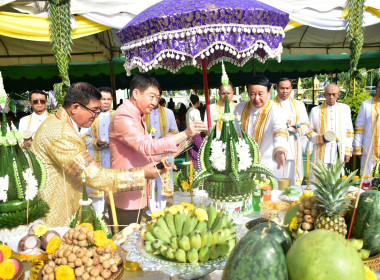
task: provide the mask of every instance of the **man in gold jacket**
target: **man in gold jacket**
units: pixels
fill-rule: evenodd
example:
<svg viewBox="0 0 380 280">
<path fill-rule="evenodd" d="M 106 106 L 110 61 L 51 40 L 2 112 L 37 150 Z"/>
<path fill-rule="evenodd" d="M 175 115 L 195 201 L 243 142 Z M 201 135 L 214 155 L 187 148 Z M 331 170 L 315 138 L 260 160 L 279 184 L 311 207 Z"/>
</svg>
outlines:
<svg viewBox="0 0 380 280">
<path fill-rule="evenodd" d="M 51 115 L 40 127 L 37 131 L 31 149 L 46 167 L 46 187 L 40 191 L 40 197 L 50 205 L 50 211 L 46 218 L 46 224 L 50 227 L 65 226 L 74 215 L 79 206 L 79 201 L 82 196 L 82 185 L 81 174 L 84 170 L 86 177 L 86 185 L 90 187 L 104 191 L 114 191 L 112 192 L 142 190 L 145 186 L 145 178 L 155 178 L 158 174 L 154 163 L 142 167 L 129 170 L 103 168 L 88 154 L 84 143 L 78 132 L 78 127 L 89 127 L 100 113 L 100 104 L 101 94 L 96 88 L 85 82 L 79 82 L 71 86 L 66 94 L 64 102 L 55 115 Z"/>
</svg>

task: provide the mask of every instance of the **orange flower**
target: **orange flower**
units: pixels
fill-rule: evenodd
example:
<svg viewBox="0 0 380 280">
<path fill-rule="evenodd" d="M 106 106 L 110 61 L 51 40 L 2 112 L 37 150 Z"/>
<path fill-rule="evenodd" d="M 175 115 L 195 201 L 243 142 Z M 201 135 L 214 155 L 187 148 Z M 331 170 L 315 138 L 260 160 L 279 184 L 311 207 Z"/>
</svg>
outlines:
<svg viewBox="0 0 380 280">
<path fill-rule="evenodd" d="M 61 242 L 61 240 L 59 236 L 53 236 L 49 241 L 46 248 L 46 252 L 49 254 L 53 254 L 59 247 Z"/>
<path fill-rule="evenodd" d="M 106 245 L 108 241 L 107 237 L 103 231 L 101 230 L 98 230 L 94 231 L 94 237 L 93 235 L 94 244 L 98 247 L 102 247 Z"/>
<path fill-rule="evenodd" d="M 6 280 L 12 279 L 15 275 L 15 272 L 16 268 L 14 264 L 10 261 L 6 261 L 8 262 L 4 262 L 0 263 L 0 278 Z"/>
<path fill-rule="evenodd" d="M 111 247 L 111 251 L 112 251 L 116 250 L 117 246 L 116 245 L 113 241 L 114 240 L 108 239 L 107 240 L 106 246 L 107 245 L 109 244 Z"/>
<path fill-rule="evenodd" d="M 74 270 L 69 266 L 67 265 L 60 265 L 55 272 L 55 278 L 58 280 L 74 280 L 75 278 Z"/>
</svg>

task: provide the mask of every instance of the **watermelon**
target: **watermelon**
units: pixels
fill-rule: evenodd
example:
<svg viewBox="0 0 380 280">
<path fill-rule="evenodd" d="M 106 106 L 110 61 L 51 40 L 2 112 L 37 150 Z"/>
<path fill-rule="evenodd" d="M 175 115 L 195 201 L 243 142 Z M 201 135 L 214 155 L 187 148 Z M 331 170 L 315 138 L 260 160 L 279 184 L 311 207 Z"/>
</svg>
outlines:
<svg viewBox="0 0 380 280">
<path fill-rule="evenodd" d="M 274 240 L 272 235 L 266 232 L 266 230 L 261 231 L 255 230 L 251 230 L 240 240 L 231 253 L 224 268 L 222 280 L 247 280 L 251 279 L 260 280 L 267 280 L 271 279 L 288 280 L 288 274 L 286 266 L 285 256 L 282 247 Z"/>
<path fill-rule="evenodd" d="M 268 228 L 266 231 L 267 234 L 271 235 L 274 241 L 281 245 L 283 249 L 285 256 L 292 244 L 291 238 L 289 234 L 284 227 L 281 226 L 273 222 L 270 222 L 270 227 L 268 223 L 261 223 L 257 225 L 256 225 L 249 231 L 258 231 L 260 234 L 264 228 Z"/>
<path fill-rule="evenodd" d="M 289 227 L 291 222 L 294 217 L 296 217 L 296 214 L 298 210 L 298 205 L 300 204 L 297 204 L 293 206 L 286 212 L 283 222 L 283 224 L 288 232 L 290 233 Z"/>
<path fill-rule="evenodd" d="M 367 191 L 361 194 L 359 200 L 358 205 L 355 216 L 351 234 L 350 238 L 364 239 L 363 249 L 370 250 L 370 256 L 377 255 L 380 251 L 380 191 L 370 190 L 372 191 Z M 351 210 L 348 219 L 348 226 L 351 224 L 352 212 Z"/>
<path fill-rule="evenodd" d="M 286 255 L 286 261 L 290 280 L 303 280 L 307 279 L 314 280 L 331 280 L 335 279 L 354 280 L 365 280 L 366 278 L 363 263 L 359 254 L 352 246 L 346 246 L 346 240 L 337 233 L 328 231 L 323 229 L 311 231 L 307 234 L 303 235 L 296 240 Z"/>
</svg>

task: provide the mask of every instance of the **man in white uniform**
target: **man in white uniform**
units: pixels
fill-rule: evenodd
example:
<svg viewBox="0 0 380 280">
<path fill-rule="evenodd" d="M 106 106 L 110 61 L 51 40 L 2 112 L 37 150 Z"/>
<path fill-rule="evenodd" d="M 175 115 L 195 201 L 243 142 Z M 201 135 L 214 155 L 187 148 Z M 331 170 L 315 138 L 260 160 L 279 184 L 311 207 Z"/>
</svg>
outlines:
<svg viewBox="0 0 380 280">
<path fill-rule="evenodd" d="M 49 115 L 48 111 L 46 110 L 47 102 L 47 94 L 40 90 L 32 90 L 29 94 L 29 103 L 32 108 L 32 114 L 26 116 L 20 119 L 19 126 L 19 131 L 22 132 L 27 129 L 31 130 L 32 134 L 32 137 L 43 122 Z"/>
<path fill-rule="evenodd" d="M 273 102 L 269 100 L 271 85 L 269 81 L 265 76 L 255 76 L 249 80 L 247 87 L 249 101 L 240 103 L 235 107 L 234 114 L 241 116 L 241 127 L 248 135 L 254 139 L 259 146 L 261 155 L 261 160 L 262 164 L 269 168 L 277 178 L 282 178 L 286 155 L 288 151 L 288 138 L 286 130 L 286 126 L 283 112 L 281 107 Z M 239 122 L 235 121 L 235 128 L 238 134 L 241 133 Z"/>
<path fill-rule="evenodd" d="M 291 179 L 291 185 L 301 185 L 303 178 L 303 164 L 302 151 L 301 138 L 308 132 L 310 127 L 307 112 L 304 104 L 302 101 L 294 100 L 290 95 L 292 91 L 292 86 L 291 81 L 287 78 L 281 78 L 277 83 L 277 90 L 278 94 L 274 100 L 275 103 L 281 106 L 285 115 L 284 118 L 288 127 L 289 145 L 289 150 L 287 154 L 285 169 L 285 177 Z"/>
<path fill-rule="evenodd" d="M 111 109 L 112 101 L 113 101 L 112 94 L 112 89 L 108 87 L 101 87 L 97 90 L 99 90 L 102 96 L 100 102 L 100 106 L 101 112 L 98 117 L 89 128 L 82 128 L 80 134 L 85 143 L 87 149 L 89 153 L 102 167 L 106 168 L 110 168 L 110 154 L 108 134 L 108 130 L 111 119 L 115 112 Z M 99 191 L 88 188 L 89 195 L 93 200 L 93 205 L 98 215 L 101 217 L 103 216 L 104 208 L 104 195 L 102 191 Z"/>
<path fill-rule="evenodd" d="M 186 114 L 186 127 L 192 122 L 197 120 L 198 121 L 202 120 L 201 119 L 200 112 L 198 109 L 200 104 L 198 95 L 192 94 L 190 97 L 190 99 L 191 105 Z"/>
<path fill-rule="evenodd" d="M 363 101 L 360 107 L 355 126 L 355 134 L 353 146 L 354 146 L 354 154 L 361 156 L 361 172 L 363 172 L 365 162 L 369 149 L 371 155 L 369 158 L 365 174 L 361 175 L 370 175 L 374 165 L 380 158 L 380 117 L 377 119 L 378 114 L 380 114 L 380 80 L 378 80 L 376 84 L 376 94 L 374 98 Z M 371 148 L 370 145 L 371 137 L 374 130 L 375 132 L 373 143 Z"/>
<path fill-rule="evenodd" d="M 221 84 L 219 88 L 219 99 L 217 103 L 213 104 L 210 105 L 210 110 L 211 122 L 212 128 L 215 124 L 216 126 L 216 137 L 219 138 L 221 133 L 222 127 L 222 122 L 220 118 L 224 111 L 225 104 L 225 100 L 228 96 L 230 107 L 230 113 L 231 111 L 232 113 L 236 106 L 234 102 L 232 101 L 234 93 L 232 83 L 229 82 L 227 86 L 226 87 Z M 206 109 L 204 116 L 204 122 L 207 126 L 208 124 L 207 115 L 207 111 Z"/>
<path fill-rule="evenodd" d="M 169 135 L 178 133 L 178 129 L 173 111 L 167 108 L 160 106 L 158 103 L 157 105 L 150 114 L 145 114 L 144 117 L 148 130 L 154 128 L 155 132 L 153 133 L 150 132 L 152 137 L 158 139 Z M 170 171 L 166 174 L 159 177 L 151 181 L 151 196 L 148 214 L 150 214 L 156 210 L 163 210 L 166 206 L 167 197 L 172 195 L 173 191 L 173 173 L 171 168 Z M 159 100 L 162 93 L 160 89 L 160 93 Z"/>
<path fill-rule="evenodd" d="M 348 105 L 336 102 L 341 93 L 338 86 L 335 84 L 330 84 L 325 87 L 324 96 L 326 101 L 320 105 L 315 107 L 312 109 L 309 117 L 310 123 L 310 130 L 307 134 L 308 138 L 314 145 L 312 157 L 314 161 L 317 158 L 324 162 L 327 167 L 330 167 L 334 162 L 337 156 L 337 151 L 339 151 L 339 160 L 342 162 L 349 162 L 352 155 L 353 129 L 351 117 L 351 111 Z M 335 134 L 335 138 L 331 141 L 326 140 L 326 132 Z"/>
</svg>

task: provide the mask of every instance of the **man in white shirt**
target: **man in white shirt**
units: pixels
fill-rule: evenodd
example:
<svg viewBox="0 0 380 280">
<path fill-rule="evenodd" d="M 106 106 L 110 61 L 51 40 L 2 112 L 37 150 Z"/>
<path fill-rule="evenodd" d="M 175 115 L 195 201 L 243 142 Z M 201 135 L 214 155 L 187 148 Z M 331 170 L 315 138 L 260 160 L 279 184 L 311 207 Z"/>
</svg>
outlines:
<svg viewBox="0 0 380 280">
<path fill-rule="evenodd" d="M 308 138 L 314 145 L 312 158 L 315 160 L 317 158 L 324 162 L 327 167 L 330 167 L 334 162 L 337 156 L 337 150 L 339 153 L 339 160 L 342 162 L 349 162 L 352 155 L 353 131 L 353 127 L 351 117 L 351 111 L 348 105 L 336 102 L 341 93 L 338 86 L 335 84 L 330 84 L 325 87 L 324 96 L 326 101 L 320 105 L 315 107 L 312 109 L 309 117 L 310 125 L 310 130 L 307 134 Z M 335 135 L 335 139 L 326 139 L 328 134 Z"/>
<path fill-rule="evenodd" d="M 361 175 L 370 175 L 373 167 L 380 158 L 380 118 L 377 119 L 377 117 L 380 113 L 380 78 L 376 84 L 376 94 L 374 98 L 363 101 L 360 107 L 356 121 L 355 128 L 355 133 L 353 145 L 354 147 L 354 155 L 361 156 L 361 172 L 363 173 L 366 158 L 368 153 L 372 154 L 369 158 L 365 174 Z M 370 144 L 373 131 L 375 132 L 373 143 L 371 148 Z"/>
<path fill-rule="evenodd" d="M 186 114 L 186 128 L 191 122 L 200 120 L 199 121 L 201 120 L 200 111 L 198 110 L 200 103 L 199 98 L 197 95 L 193 94 L 190 97 L 190 101 L 191 105 Z"/>
<path fill-rule="evenodd" d="M 29 103 L 32 108 L 32 114 L 26 116 L 20 119 L 19 126 L 19 131 L 22 132 L 27 129 L 31 130 L 33 137 L 40 125 L 41 125 L 49 115 L 48 111 L 46 109 L 47 103 L 47 93 L 40 90 L 32 90 L 29 94 Z"/>
<path fill-rule="evenodd" d="M 281 107 L 268 99 L 270 95 L 271 84 L 267 78 L 263 76 L 255 76 L 248 81 L 247 90 L 248 91 L 249 101 L 240 103 L 235 107 L 234 114 L 241 116 L 241 129 L 239 123 L 235 120 L 235 129 L 239 135 L 242 128 L 248 135 L 254 139 L 259 146 L 261 155 L 261 160 L 262 164 L 269 168 L 278 179 L 283 177 L 282 167 L 284 169 L 286 156 L 288 149 L 288 138 L 286 130 L 286 121 Z"/>
<path fill-rule="evenodd" d="M 88 128 L 82 128 L 80 134 L 85 143 L 87 149 L 89 153 L 102 167 L 106 168 L 110 168 L 110 154 L 108 134 L 108 130 L 110 122 L 114 112 L 111 108 L 112 102 L 113 101 L 112 94 L 112 89 L 108 87 L 101 87 L 97 90 L 99 90 L 102 96 L 100 103 L 100 108 L 101 112 L 98 117 L 94 121 L 92 125 Z M 104 195 L 102 191 L 95 190 L 88 188 L 89 195 L 93 200 L 93 205 L 96 211 L 101 218 L 103 216 L 104 208 Z"/>
<path fill-rule="evenodd" d="M 285 115 L 284 118 L 288 127 L 289 147 L 290 148 L 287 154 L 285 169 L 285 177 L 291 179 L 291 185 L 301 185 L 303 178 L 303 163 L 302 152 L 301 137 L 305 136 L 310 127 L 307 113 L 304 102 L 293 99 L 290 95 L 292 91 L 292 86 L 291 81 L 287 78 L 281 78 L 277 83 L 277 90 L 278 94 L 274 100 L 275 103 L 281 106 Z"/>
<path fill-rule="evenodd" d="M 178 133 L 178 129 L 173 111 L 167 108 L 163 107 L 157 103 L 157 105 L 150 114 L 145 114 L 144 117 L 146 123 L 150 134 L 154 139 L 162 138 L 169 135 Z M 148 213 L 150 214 L 156 210 L 163 210 L 166 206 L 167 197 L 172 195 L 174 191 L 173 182 L 173 173 L 171 168 L 167 173 L 162 175 L 151 181 L 151 196 Z M 160 100 L 162 92 L 160 89 L 159 93 L 160 95 L 158 99 Z M 154 131 L 153 133 L 152 128 Z"/>
<path fill-rule="evenodd" d="M 219 99 L 217 103 L 213 104 L 210 105 L 211 126 L 217 125 L 216 126 L 216 137 L 219 138 L 221 133 L 222 127 L 221 115 L 224 113 L 225 101 L 226 97 L 227 98 L 229 99 L 230 109 L 230 113 L 231 111 L 232 113 L 235 108 L 235 104 L 232 100 L 234 94 L 232 82 L 231 84 L 230 81 L 226 87 L 221 84 L 219 88 Z M 208 124 L 207 113 L 207 109 L 205 112 L 204 118 L 204 122 L 207 126 Z"/>
</svg>

